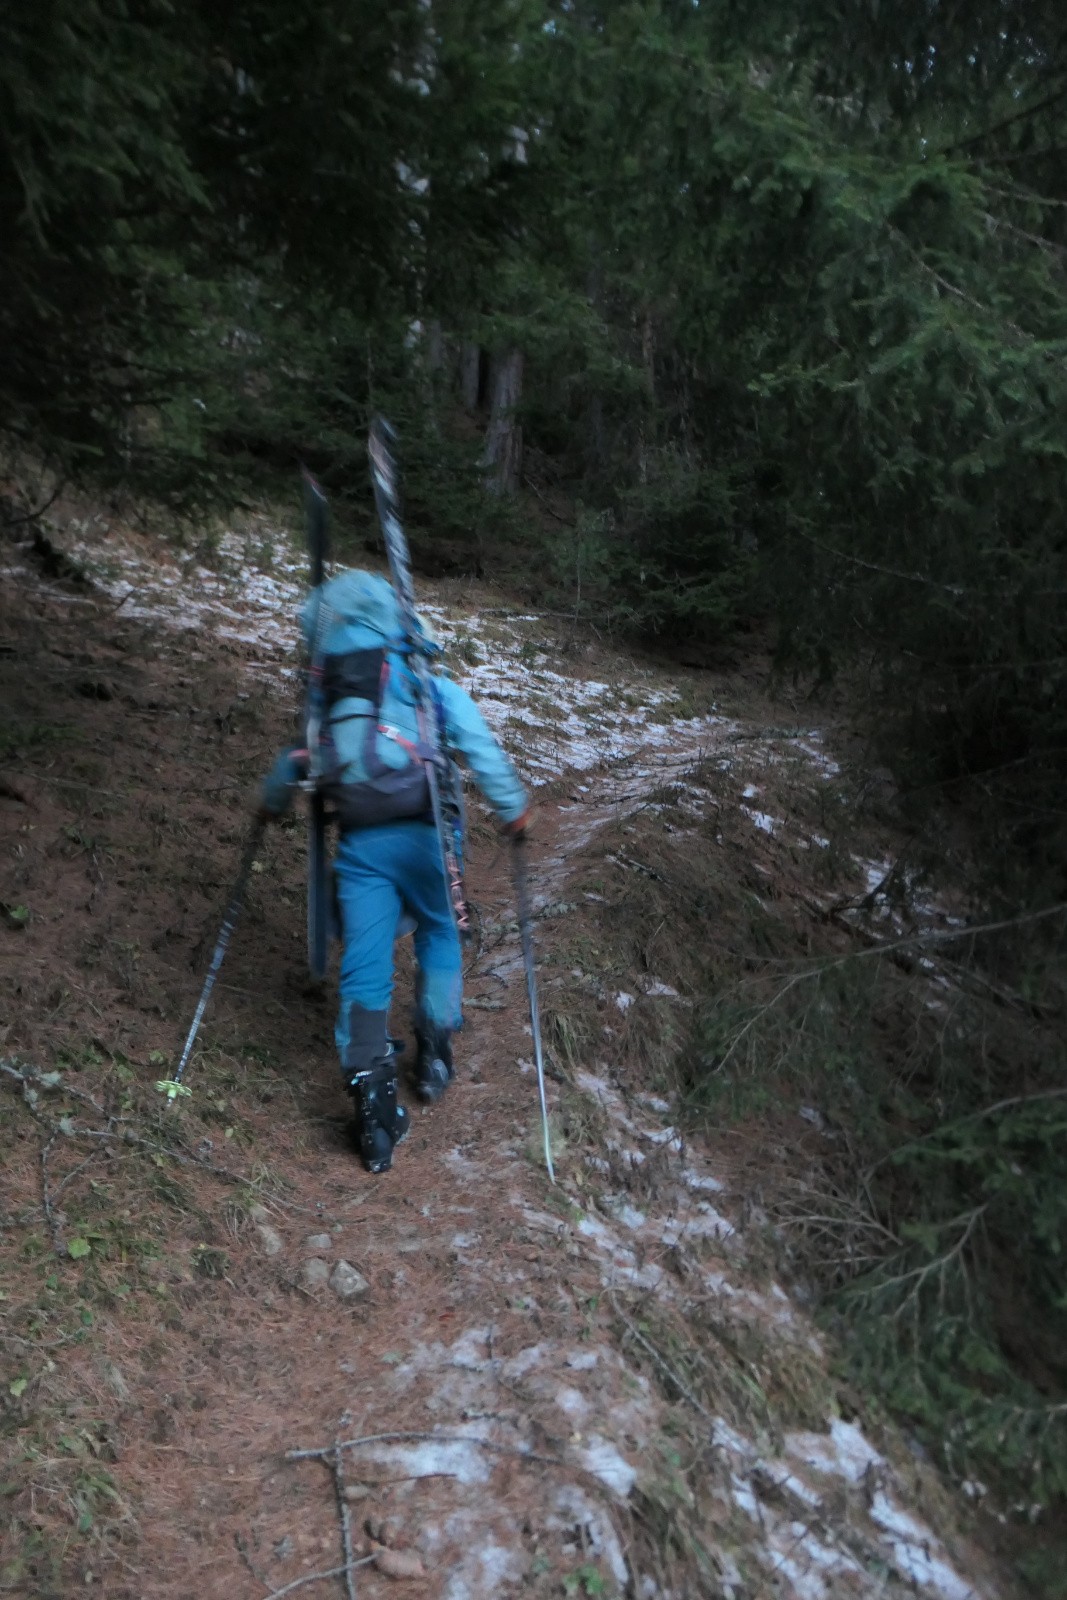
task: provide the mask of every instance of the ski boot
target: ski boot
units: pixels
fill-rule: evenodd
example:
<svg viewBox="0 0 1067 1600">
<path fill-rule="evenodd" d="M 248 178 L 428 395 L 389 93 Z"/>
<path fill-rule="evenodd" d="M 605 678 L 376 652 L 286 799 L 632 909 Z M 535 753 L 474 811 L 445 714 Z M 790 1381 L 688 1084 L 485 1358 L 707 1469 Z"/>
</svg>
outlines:
<svg viewBox="0 0 1067 1600">
<path fill-rule="evenodd" d="M 417 1050 L 414 1077 L 414 1087 L 417 1095 L 424 1103 L 433 1103 L 440 1099 L 454 1076 L 453 1060 L 449 1032 L 421 1020 L 416 1024 Z"/>
<path fill-rule="evenodd" d="M 392 1050 L 388 1057 L 368 1070 L 353 1074 L 348 1081 L 347 1088 L 353 1099 L 355 1112 L 355 1135 L 360 1155 L 367 1170 L 378 1175 L 389 1170 L 392 1163 L 393 1150 L 409 1131 L 410 1119 L 407 1111 L 397 1101 L 397 1076 Z"/>
</svg>

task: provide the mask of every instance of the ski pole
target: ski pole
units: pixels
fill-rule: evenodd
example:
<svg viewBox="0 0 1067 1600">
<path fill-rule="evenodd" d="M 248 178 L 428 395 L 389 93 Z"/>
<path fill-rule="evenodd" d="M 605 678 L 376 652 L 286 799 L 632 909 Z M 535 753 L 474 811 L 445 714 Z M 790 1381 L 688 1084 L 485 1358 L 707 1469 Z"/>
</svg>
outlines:
<svg viewBox="0 0 1067 1600">
<path fill-rule="evenodd" d="M 242 906 L 254 859 L 261 841 L 266 820 L 261 814 L 256 819 L 245 849 L 215 947 L 211 962 L 178 1065 L 172 1077 L 157 1081 L 155 1087 L 172 1102 L 179 1096 L 189 1096 L 192 1091 L 182 1083 L 182 1078 Z"/>
<path fill-rule="evenodd" d="M 303 476 L 311 588 L 318 596 L 313 633 L 309 648 L 304 721 L 309 763 L 307 790 L 309 801 L 307 933 L 309 970 L 316 982 L 325 979 L 328 964 L 331 923 L 328 872 L 327 825 L 325 801 L 318 784 L 323 768 L 323 745 L 329 738 L 328 726 L 324 729 L 323 648 L 332 617 L 321 596 L 328 550 L 328 508 L 324 491 L 305 466 Z"/>
<path fill-rule="evenodd" d="M 542 1121 L 545 1161 L 550 1181 L 556 1183 L 551 1147 L 545 1084 L 543 1055 L 534 959 L 533 937 L 525 856 L 525 845 L 521 837 L 515 837 L 512 849 L 512 863 L 523 957 L 527 985 L 534 1052 Z"/>
</svg>

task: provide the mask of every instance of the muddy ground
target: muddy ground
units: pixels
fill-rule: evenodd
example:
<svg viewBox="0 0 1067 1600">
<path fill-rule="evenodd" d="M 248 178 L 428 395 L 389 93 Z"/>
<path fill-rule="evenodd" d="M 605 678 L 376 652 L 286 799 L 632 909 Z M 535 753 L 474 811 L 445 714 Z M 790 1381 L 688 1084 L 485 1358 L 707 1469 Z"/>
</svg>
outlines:
<svg viewBox="0 0 1067 1600">
<path fill-rule="evenodd" d="M 0 595 L 0 964 L 3 1546 L 0 1593 L 37 1596 L 186 1597 L 418 1593 L 453 1600 L 494 1595 L 779 1596 L 996 1596 L 1013 1590 L 974 1542 L 970 1507 L 834 1377 L 833 1352 L 777 1281 L 758 1206 L 760 1148 L 739 1138 L 682 1138 L 659 1085 L 642 1076 L 642 1037 L 684 1033 L 688 1000 L 668 924 L 619 932 L 640 875 L 684 879 L 690 852 L 722 851 L 724 869 L 790 900 L 799 951 L 811 946 L 809 897 L 823 858 L 819 789 L 838 769 L 830 749 L 762 693 L 759 662 L 728 677 L 689 673 L 681 691 L 656 670 L 568 634 L 546 663 L 538 619 L 512 617 L 505 598 L 458 587 L 434 595 L 477 690 L 499 698 L 497 725 L 540 785 L 534 875 L 558 1179 L 545 1175 L 507 851 L 475 808 L 468 885 L 477 914 L 457 1083 L 437 1108 L 418 1109 L 391 1174 L 370 1179 L 353 1157 L 332 1042 L 334 993 L 308 983 L 304 958 L 303 824 L 297 817 L 269 833 L 188 1077 L 193 1095 L 170 1108 L 152 1086 L 172 1067 L 195 1003 L 248 825 L 258 777 L 295 724 L 295 656 L 255 624 L 231 625 L 250 589 L 238 560 L 230 568 L 229 622 L 167 615 L 167 593 L 212 593 L 217 569 L 160 564 L 158 605 L 141 607 L 107 544 L 95 573 L 66 526 L 75 566 L 48 574 L 27 550 L 12 551 Z M 409 1037 L 410 953 L 401 945 L 394 1026 Z M 880 862 L 836 865 L 855 895 Z M 781 768 L 773 784 L 756 756 L 772 749 Z M 732 752 L 711 780 L 705 763 L 713 748 Z M 280 632 L 292 638 L 286 594 L 279 590 Z M 333 1456 L 286 1459 L 358 1440 Z"/>
</svg>

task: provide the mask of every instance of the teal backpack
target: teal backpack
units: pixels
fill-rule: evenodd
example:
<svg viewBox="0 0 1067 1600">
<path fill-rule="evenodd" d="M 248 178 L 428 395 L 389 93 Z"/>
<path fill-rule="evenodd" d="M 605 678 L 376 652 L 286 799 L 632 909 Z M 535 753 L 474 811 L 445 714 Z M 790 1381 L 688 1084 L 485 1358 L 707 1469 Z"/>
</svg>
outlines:
<svg viewBox="0 0 1067 1600">
<path fill-rule="evenodd" d="M 305 633 L 316 653 L 311 670 L 321 670 L 321 717 L 319 737 L 319 786 L 343 830 L 403 819 L 431 819 L 431 804 L 424 763 L 433 752 L 420 741 L 413 674 L 407 664 L 399 610 L 391 585 L 384 577 L 360 571 L 340 573 L 309 597 L 301 615 Z"/>
</svg>

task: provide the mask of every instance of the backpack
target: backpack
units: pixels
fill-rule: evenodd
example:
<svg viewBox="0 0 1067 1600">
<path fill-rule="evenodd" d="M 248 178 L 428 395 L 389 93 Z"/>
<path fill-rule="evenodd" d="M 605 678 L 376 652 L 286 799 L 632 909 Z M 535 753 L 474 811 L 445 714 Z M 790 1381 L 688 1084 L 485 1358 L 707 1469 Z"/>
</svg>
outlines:
<svg viewBox="0 0 1067 1600">
<path fill-rule="evenodd" d="M 424 762 L 434 753 L 419 739 L 414 677 L 408 666 L 398 607 L 391 585 L 383 577 L 363 572 L 344 572 L 310 596 L 302 616 L 308 640 L 316 638 L 319 605 L 326 607 L 318 649 L 321 662 L 320 792 L 326 797 L 343 831 L 403 819 L 431 819 L 431 803 Z"/>
</svg>

